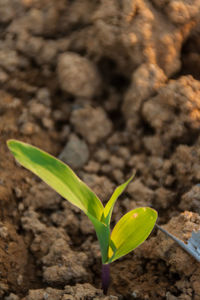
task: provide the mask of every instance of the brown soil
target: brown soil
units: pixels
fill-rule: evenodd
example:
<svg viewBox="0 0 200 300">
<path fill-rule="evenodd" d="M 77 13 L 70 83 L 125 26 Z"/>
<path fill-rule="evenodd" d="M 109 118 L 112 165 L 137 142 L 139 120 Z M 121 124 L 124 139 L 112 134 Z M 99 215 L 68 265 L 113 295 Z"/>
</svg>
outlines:
<svg viewBox="0 0 200 300">
<path fill-rule="evenodd" d="M 192 231 L 200 229 L 200 132 L 200 0 L 194 0 L 141 0 L 129 1 L 103 0 L 99 1 L 81 0 L 0 0 L 0 202 L 0 300 L 80 299 L 141 299 L 200 300 L 199 264 L 160 232 L 154 230 L 147 242 L 130 254 L 111 265 L 112 284 L 106 297 L 100 289 L 100 250 L 92 227 L 85 215 L 59 196 L 32 174 L 16 164 L 6 146 L 6 139 L 16 138 L 33 144 L 61 158 L 72 166 L 78 174 L 101 198 L 104 203 L 108 200 L 115 186 L 121 183 L 132 173 L 133 169 L 137 171 L 135 180 L 130 184 L 126 192 L 117 202 L 113 216 L 113 224 L 126 212 L 138 206 L 152 206 L 158 211 L 160 224 L 183 241 L 187 241 Z"/>
</svg>

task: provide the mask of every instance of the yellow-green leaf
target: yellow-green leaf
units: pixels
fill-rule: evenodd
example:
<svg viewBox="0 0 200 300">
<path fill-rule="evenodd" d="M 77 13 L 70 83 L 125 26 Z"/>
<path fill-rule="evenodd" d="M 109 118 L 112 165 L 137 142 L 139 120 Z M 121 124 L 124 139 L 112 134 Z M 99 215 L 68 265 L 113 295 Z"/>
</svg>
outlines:
<svg viewBox="0 0 200 300">
<path fill-rule="evenodd" d="M 127 254 L 133 250 L 146 240 L 153 228 L 155 224 L 157 217 L 157 212 L 149 207 L 140 207 L 142 208 L 137 208 L 129 212 L 122 217 L 116 225 L 112 231 L 109 245 L 108 260 L 108 264 L 123 256 Z"/>
<path fill-rule="evenodd" d="M 7 143 L 8 147 L 14 156 L 17 161 L 24 167 L 31 171 L 38 176 L 45 182 L 55 190 L 63 197 L 73 204 L 78 207 L 82 210 L 87 214 L 89 214 L 100 221 L 104 209 L 102 204 L 98 197 L 90 189 L 83 181 L 81 181 L 71 169 L 71 168 L 56 158 L 43 151 L 36 147 L 30 145 L 26 143 L 15 140 L 9 140 Z"/>
<path fill-rule="evenodd" d="M 133 178 L 135 174 L 135 172 L 126 182 L 117 187 L 109 200 L 106 205 L 103 212 L 102 217 L 102 221 L 109 225 L 110 224 L 111 214 L 112 216 L 112 211 L 116 201 Z"/>
</svg>

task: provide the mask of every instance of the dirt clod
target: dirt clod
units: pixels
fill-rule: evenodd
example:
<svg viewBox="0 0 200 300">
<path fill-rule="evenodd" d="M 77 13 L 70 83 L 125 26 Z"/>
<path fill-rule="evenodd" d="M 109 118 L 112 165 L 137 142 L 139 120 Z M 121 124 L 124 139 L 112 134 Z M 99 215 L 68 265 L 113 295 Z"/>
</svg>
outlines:
<svg viewBox="0 0 200 300">
<path fill-rule="evenodd" d="M 71 117 L 71 122 L 74 126 L 77 133 L 81 134 L 84 138 L 86 140 L 91 144 L 94 144 L 98 142 L 107 137 L 110 133 L 112 129 L 112 124 L 111 122 L 106 115 L 104 111 L 100 107 L 96 108 L 89 107 L 85 107 L 85 108 L 74 110 Z"/>
<path fill-rule="evenodd" d="M 88 160 L 89 156 L 89 150 L 87 145 L 84 140 L 79 139 L 76 135 L 71 135 L 66 145 L 59 156 L 60 159 L 64 162 L 71 166 L 73 169 L 77 169 L 83 167 Z"/>
<path fill-rule="evenodd" d="M 61 88 L 65 91 L 75 96 L 80 97 L 92 98 L 98 91 L 100 83 L 100 78 L 94 65 L 89 60 L 74 53 L 64 53 L 59 56 L 58 61 L 58 76 Z"/>
</svg>

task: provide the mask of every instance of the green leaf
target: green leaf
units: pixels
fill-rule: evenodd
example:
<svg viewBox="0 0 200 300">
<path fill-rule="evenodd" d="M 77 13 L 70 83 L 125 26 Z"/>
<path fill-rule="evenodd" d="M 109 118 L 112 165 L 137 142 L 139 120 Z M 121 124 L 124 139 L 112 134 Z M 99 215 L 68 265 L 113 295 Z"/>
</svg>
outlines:
<svg viewBox="0 0 200 300">
<path fill-rule="evenodd" d="M 153 228 L 155 224 L 157 217 L 157 212 L 149 207 L 142 207 L 133 210 L 124 215 L 119 221 L 114 228 L 112 232 L 109 246 L 108 257 L 108 264 L 127 254 L 133 250 L 146 240 Z"/>
<path fill-rule="evenodd" d="M 90 189 L 83 181 L 81 181 L 71 169 L 71 168 L 56 158 L 41 150 L 26 143 L 21 142 L 16 140 L 9 140 L 7 143 L 8 147 L 14 156 L 17 161 L 23 166 L 41 178 L 45 182 L 55 190 L 63 197 L 73 204 L 78 207 L 82 210 L 89 216 L 89 215 L 98 220 L 100 220 L 104 209 L 102 204 L 98 197 Z"/>
<path fill-rule="evenodd" d="M 111 217 L 113 209 L 114 206 L 116 201 L 133 178 L 135 174 L 135 172 L 126 182 L 117 187 L 109 200 L 106 205 L 103 212 L 102 217 L 102 221 L 106 223 L 108 226 L 110 223 Z"/>
</svg>

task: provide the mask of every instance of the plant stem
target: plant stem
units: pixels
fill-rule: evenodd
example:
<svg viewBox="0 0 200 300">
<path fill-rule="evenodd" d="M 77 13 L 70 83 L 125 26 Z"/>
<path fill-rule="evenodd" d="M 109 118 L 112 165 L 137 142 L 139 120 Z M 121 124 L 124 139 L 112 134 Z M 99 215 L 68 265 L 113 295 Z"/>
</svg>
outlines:
<svg viewBox="0 0 200 300">
<path fill-rule="evenodd" d="M 102 267 L 102 286 L 103 292 L 106 296 L 107 294 L 108 289 L 110 282 L 110 268 L 109 264 L 103 264 Z"/>
</svg>

